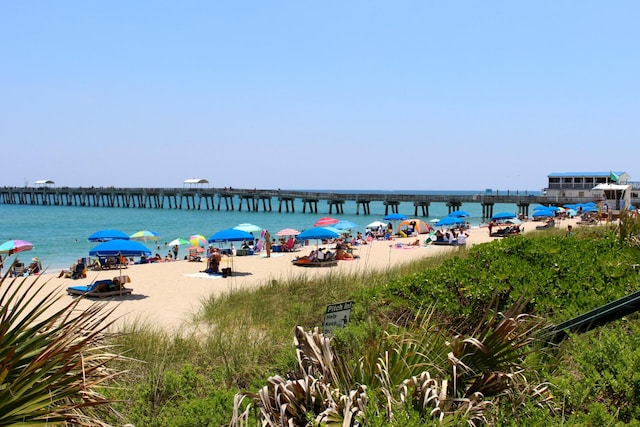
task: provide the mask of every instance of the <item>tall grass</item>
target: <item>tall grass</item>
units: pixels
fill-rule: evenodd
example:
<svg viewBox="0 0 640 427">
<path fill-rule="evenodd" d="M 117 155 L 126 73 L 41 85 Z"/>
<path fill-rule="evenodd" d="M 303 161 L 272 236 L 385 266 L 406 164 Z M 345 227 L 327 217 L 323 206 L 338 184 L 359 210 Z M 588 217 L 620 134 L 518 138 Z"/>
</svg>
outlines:
<svg viewBox="0 0 640 427">
<path fill-rule="evenodd" d="M 175 333 L 160 331 L 149 325 L 130 324 L 127 336 L 118 340 L 119 344 L 131 350 L 130 357 L 146 360 L 132 369 L 129 383 L 139 385 L 129 396 L 136 404 L 122 407 L 136 424 L 148 426 L 219 425 L 232 419 L 233 396 L 234 392 L 260 389 L 270 376 L 287 376 L 298 368 L 292 337 L 297 326 L 308 330 L 321 325 L 327 304 L 348 300 L 355 300 L 351 325 L 334 333 L 332 344 L 342 357 L 352 363 L 370 352 L 392 323 L 398 331 L 415 324 L 425 310 L 432 310 L 435 330 L 446 332 L 454 316 L 461 331 L 471 331 L 488 312 L 492 299 L 497 296 L 500 310 L 524 295 L 535 297 L 527 309 L 545 316 L 547 321 L 573 316 L 637 287 L 640 278 L 630 265 L 639 257 L 637 248 L 617 238 L 615 226 L 577 228 L 573 236 L 567 237 L 561 227 L 510 239 L 475 246 L 455 253 L 408 263 L 388 270 L 354 274 L 336 274 L 310 279 L 302 275 L 284 280 L 273 280 L 251 289 L 238 290 L 206 299 L 191 321 L 194 327 Z M 504 396 L 509 403 L 494 410 L 495 417 L 507 417 L 500 425 L 509 425 L 508 417 L 518 413 L 518 423 L 561 424 L 565 418 L 529 399 Z M 546 349 L 550 356 L 531 355 L 527 364 L 545 362 L 548 366 L 539 372 L 540 380 L 531 385 L 551 381 L 573 362 L 556 357 L 562 347 Z M 569 392 L 564 377 L 559 376 L 564 392 L 552 387 L 557 397 Z M 571 410 L 576 414 L 590 409 L 571 401 Z M 587 398 L 594 395 L 589 389 L 579 390 Z M 598 418 L 574 414 L 574 420 Z M 572 385 L 575 391 L 589 380 Z M 597 398 L 606 402 L 609 397 L 601 393 Z M 178 413 L 193 414 L 189 420 Z M 565 375 L 580 376 L 576 371 Z M 531 388 L 532 397 L 539 391 Z"/>
</svg>

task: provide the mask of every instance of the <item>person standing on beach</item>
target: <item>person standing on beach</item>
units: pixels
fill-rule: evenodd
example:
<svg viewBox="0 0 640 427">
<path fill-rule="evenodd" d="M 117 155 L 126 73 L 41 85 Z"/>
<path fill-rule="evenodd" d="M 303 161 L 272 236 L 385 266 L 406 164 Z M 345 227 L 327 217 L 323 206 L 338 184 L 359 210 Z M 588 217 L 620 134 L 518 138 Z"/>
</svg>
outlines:
<svg viewBox="0 0 640 427">
<path fill-rule="evenodd" d="M 566 234 L 564 235 L 568 236 L 566 237 L 573 236 L 573 234 L 572 225 L 568 225 L 567 227 Z"/>
<path fill-rule="evenodd" d="M 178 260 L 179 245 L 175 245 L 174 244 L 173 249 L 174 260 Z"/>
<path fill-rule="evenodd" d="M 271 247 L 272 245 L 271 238 L 270 234 L 268 230 L 266 230 L 264 236 L 265 241 L 266 257 L 270 257 L 271 253 Z"/>
</svg>

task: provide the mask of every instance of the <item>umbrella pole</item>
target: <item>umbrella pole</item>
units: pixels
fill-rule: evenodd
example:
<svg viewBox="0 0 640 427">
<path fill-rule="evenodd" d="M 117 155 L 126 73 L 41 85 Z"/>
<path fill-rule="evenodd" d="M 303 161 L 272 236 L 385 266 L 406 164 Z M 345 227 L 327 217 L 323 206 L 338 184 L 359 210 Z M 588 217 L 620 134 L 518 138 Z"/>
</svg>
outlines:
<svg viewBox="0 0 640 427">
<path fill-rule="evenodd" d="M 122 254 L 120 251 L 118 255 L 119 274 L 118 280 L 119 284 L 119 293 L 121 297 L 122 295 L 122 283 L 120 283 L 120 281 L 122 276 L 121 272 L 122 268 Z"/>
</svg>

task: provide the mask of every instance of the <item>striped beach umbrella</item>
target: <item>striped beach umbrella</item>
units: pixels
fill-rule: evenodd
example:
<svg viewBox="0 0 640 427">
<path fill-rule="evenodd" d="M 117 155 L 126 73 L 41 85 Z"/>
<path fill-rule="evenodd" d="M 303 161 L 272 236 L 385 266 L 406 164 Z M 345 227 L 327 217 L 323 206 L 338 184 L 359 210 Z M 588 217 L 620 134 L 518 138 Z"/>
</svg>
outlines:
<svg viewBox="0 0 640 427">
<path fill-rule="evenodd" d="M 286 229 L 279 230 L 276 234 L 276 236 L 282 237 L 285 236 L 297 236 L 301 232 L 297 230 L 292 228 L 284 228 Z"/>
<path fill-rule="evenodd" d="M 10 255 L 19 252 L 33 250 L 33 244 L 27 241 L 21 240 L 9 240 L 0 245 L 0 254 L 6 254 Z"/>
<path fill-rule="evenodd" d="M 160 236 L 160 234 L 154 231 L 148 230 L 141 230 L 129 236 L 130 239 L 139 240 L 143 240 L 147 243 L 147 240 L 155 240 L 157 241 Z"/>
<path fill-rule="evenodd" d="M 194 235 L 190 236 L 189 241 L 190 242 L 192 246 L 199 246 L 203 247 L 207 245 L 207 240 L 204 236 L 200 235 Z"/>
</svg>

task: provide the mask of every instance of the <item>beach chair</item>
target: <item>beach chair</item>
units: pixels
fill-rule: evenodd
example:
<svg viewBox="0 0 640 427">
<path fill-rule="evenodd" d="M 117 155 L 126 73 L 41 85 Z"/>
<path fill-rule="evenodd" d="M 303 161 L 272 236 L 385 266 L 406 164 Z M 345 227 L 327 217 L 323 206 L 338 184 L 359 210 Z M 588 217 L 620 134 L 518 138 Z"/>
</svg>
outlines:
<svg viewBox="0 0 640 427">
<path fill-rule="evenodd" d="M 130 283 L 132 279 L 127 275 L 122 275 L 112 278 L 114 279 L 99 280 L 84 286 L 72 286 L 67 288 L 67 292 L 69 295 L 78 296 L 104 298 L 109 297 L 130 295 L 133 289 L 125 287 L 125 283 Z"/>
<path fill-rule="evenodd" d="M 15 277 L 24 275 L 25 268 L 24 263 L 19 262 L 15 262 L 13 268 L 13 276 Z"/>
<path fill-rule="evenodd" d="M 289 238 L 286 243 L 285 250 L 287 252 L 293 252 L 295 249 L 295 244 L 296 242 L 294 238 Z"/>
</svg>

